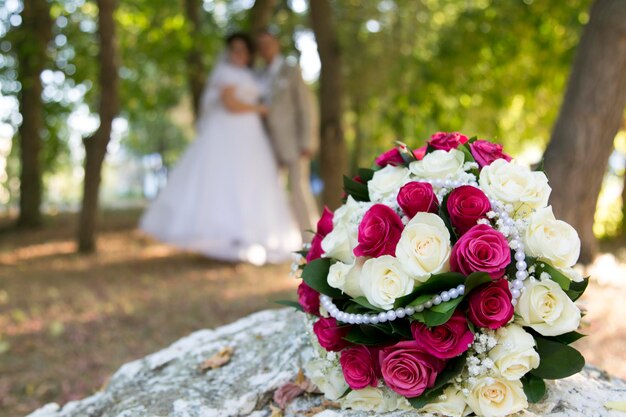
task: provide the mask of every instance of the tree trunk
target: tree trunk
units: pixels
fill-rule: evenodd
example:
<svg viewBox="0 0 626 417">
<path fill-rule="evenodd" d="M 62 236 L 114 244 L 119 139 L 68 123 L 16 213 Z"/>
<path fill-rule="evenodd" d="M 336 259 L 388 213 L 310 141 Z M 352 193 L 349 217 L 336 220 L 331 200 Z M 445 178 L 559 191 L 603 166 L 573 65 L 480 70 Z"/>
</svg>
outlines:
<svg viewBox="0 0 626 417">
<path fill-rule="evenodd" d="M 206 72 L 203 63 L 202 56 L 201 40 L 199 35 L 201 28 L 201 8 L 199 0 L 184 0 L 185 13 L 188 23 L 188 33 L 192 42 L 186 57 L 186 66 L 188 83 L 192 99 L 193 108 L 195 119 L 199 116 L 201 96 L 204 88 Z"/>
<path fill-rule="evenodd" d="M 359 167 L 363 149 L 364 134 L 363 129 L 363 106 L 361 98 L 356 98 L 353 105 L 354 121 L 354 146 L 352 152 L 350 166 L 350 172 L 356 175 Z"/>
<path fill-rule="evenodd" d="M 591 8 L 590 19 L 583 32 L 561 109 L 545 154 L 545 167 L 553 188 L 551 200 L 556 216 L 568 222 L 578 230 L 582 243 L 581 262 L 590 262 L 597 251 L 597 243 L 592 230 L 597 200 L 606 170 L 608 160 L 613 148 L 613 142 L 621 122 L 626 102 L 626 0 L 597 0 Z"/>
<path fill-rule="evenodd" d="M 311 21 L 317 44 L 321 63 L 320 86 L 320 132 L 321 136 L 320 157 L 321 175 L 324 182 L 324 188 L 322 196 L 323 203 L 331 208 L 337 207 L 343 194 L 342 177 L 346 172 L 347 165 L 346 150 L 342 127 L 342 91 L 341 68 L 341 55 L 334 25 L 332 8 L 329 0 L 312 0 L 309 4 Z"/>
<path fill-rule="evenodd" d="M 261 31 L 267 28 L 271 20 L 275 6 L 276 6 L 276 0 L 256 0 L 250 12 L 250 32 L 253 36 L 257 34 Z"/>
<path fill-rule="evenodd" d="M 112 123 L 119 110 L 118 73 L 118 61 L 116 42 L 114 15 L 117 0 L 97 0 L 99 12 L 99 26 L 98 30 L 100 50 L 99 55 L 100 74 L 99 79 L 100 94 L 99 107 L 100 126 L 92 136 L 83 140 L 86 152 L 83 200 L 79 221 L 78 238 L 79 252 L 93 252 L 96 248 L 96 228 L 97 224 L 99 189 L 101 181 L 101 171 L 110 138 L 112 127 Z"/>
<path fill-rule="evenodd" d="M 20 98 L 19 107 L 22 118 L 22 122 L 19 128 L 21 174 L 20 175 L 20 211 L 17 226 L 27 228 L 38 227 L 41 223 L 41 214 L 40 209 L 42 198 L 41 133 L 43 126 L 43 107 L 41 99 L 42 85 L 40 77 L 45 65 L 47 45 L 51 37 L 51 22 L 49 4 L 46 0 L 27 0 L 23 2 L 24 8 L 22 13 L 23 21 L 20 31 L 16 50 L 19 63 L 18 79 L 22 87 Z"/>
</svg>

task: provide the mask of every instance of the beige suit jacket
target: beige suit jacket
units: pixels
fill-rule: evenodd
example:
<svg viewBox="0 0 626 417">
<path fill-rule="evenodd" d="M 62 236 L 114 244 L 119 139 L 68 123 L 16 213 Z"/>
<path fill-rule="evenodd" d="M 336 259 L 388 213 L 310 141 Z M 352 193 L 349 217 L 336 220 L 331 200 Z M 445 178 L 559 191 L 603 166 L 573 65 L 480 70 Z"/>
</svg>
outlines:
<svg viewBox="0 0 626 417">
<path fill-rule="evenodd" d="M 272 82 L 270 90 L 271 97 L 267 119 L 267 126 L 276 156 L 281 164 L 286 165 L 296 162 L 303 151 L 316 152 L 319 144 L 317 114 L 311 91 L 302 78 L 299 66 L 290 63 L 286 60 L 282 65 Z"/>
</svg>

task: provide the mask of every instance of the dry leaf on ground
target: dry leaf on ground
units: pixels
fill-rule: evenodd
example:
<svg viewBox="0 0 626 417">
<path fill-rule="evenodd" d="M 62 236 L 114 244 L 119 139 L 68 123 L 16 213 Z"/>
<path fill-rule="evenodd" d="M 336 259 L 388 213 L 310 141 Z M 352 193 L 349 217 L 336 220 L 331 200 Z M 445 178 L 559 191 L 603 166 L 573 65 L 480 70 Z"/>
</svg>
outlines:
<svg viewBox="0 0 626 417">
<path fill-rule="evenodd" d="M 223 348 L 218 352 L 214 355 L 204 361 L 200 365 L 200 371 L 205 372 L 211 369 L 216 369 L 221 367 L 227 364 L 231 359 L 234 352 L 234 348 L 229 346 Z"/>
</svg>

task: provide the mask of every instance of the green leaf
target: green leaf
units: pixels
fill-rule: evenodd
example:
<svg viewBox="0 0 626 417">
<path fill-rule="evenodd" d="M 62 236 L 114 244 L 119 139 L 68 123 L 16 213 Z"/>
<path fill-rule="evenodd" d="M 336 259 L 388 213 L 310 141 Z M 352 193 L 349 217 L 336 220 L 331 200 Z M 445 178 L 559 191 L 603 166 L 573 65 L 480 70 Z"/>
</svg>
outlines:
<svg viewBox="0 0 626 417">
<path fill-rule="evenodd" d="M 298 302 L 290 300 L 279 300 L 275 301 L 276 304 L 283 305 L 288 307 L 292 307 L 299 311 L 304 311 L 302 307 Z"/>
<path fill-rule="evenodd" d="M 369 193 L 367 185 L 357 182 L 346 176 L 344 176 L 343 183 L 345 192 L 349 195 L 353 197 L 356 201 L 360 201 L 369 202 L 370 200 Z"/>
<path fill-rule="evenodd" d="M 365 296 L 359 296 L 361 297 L 354 298 L 353 301 L 358 304 L 368 309 L 376 312 L 380 312 L 383 311 L 383 310 L 374 306 L 370 303 L 368 301 Z"/>
<path fill-rule="evenodd" d="M 546 272 L 552 280 L 558 283 L 572 301 L 577 301 L 587 288 L 589 281 L 589 277 L 585 278 L 579 282 L 571 281 L 569 277 L 568 277 L 557 269 L 544 261 L 540 260 L 536 260 L 535 266 L 537 275 L 540 277 L 542 272 Z"/>
<path fill-rule="evenodd" d="M 550 275 L 551 279 L 559 284 L 564 291 L 568 291 L 570 288 L 571 280 L 565 275 L 547 263 L 541 260 L 538 260 L 535 265 L 536 265 L 536 270 L 537 276 L 541 277 L 541 274 L 544 272 Z"/>
<path fill-rule="evenodd" d="M 302 276 L 305 283 L 315 290 L 333 298 L 341 298 L 343 295 L 341 291 L 328 285 L 327 278 L 331 262 L 329 258 L 319 258 L 308 263 L 304 268 L 302 272 Z"/>
<path fill-rule="evenodd" d="M 448 193 L 443 199 L 441 204 L 440 204 L 438 212 L 439 216 L 443 221 L 450 234 L 452 246 L 458 239 L 458 235 L 451 223 L 447 209 L 447 203 L 449 195 Z"/>
<path fill-rule="evenodd" d="M 370 181 L 373 178 L 375 171 L 371 169 L 363 168 L 359 168 L 357 172 L 359 177 L 366 183 Z"/>
<path fill-rule="evenodd" d="M 439 326 L 446 323 L 450 319 L 458 305 L 462 302 L 463 298 L 459 296 L 458 298 L 445 302 L 419 313 L 415 313 L 411 317 L 426 324 L 429 327 Z"/>
<path fill-rule="evenodd" d="M 569 344 L 573 343 L 578 340 L 582 338 L 587 336 L 587 335 L 579 333 L 579 332 L 574 331 L 572 332 L 571 332 L 549 338 L 548 339 L 552 340 L 556 340 L 562 343 Z"/>
<path fill-rule="evenodd" d="M 527 374 L 521 378 L 523 384 L 523 388 L 529 402 L 532 403 L 536 403 L 542 400 L 546 393 L 546 386 L 544 380 L 531 374 Z"/>
<path fill-rule="evenodd" d="M 406 296 L 398 298 L 394 304 L 395 308 L 403 307 L 410 304 L 413 305 L 420 304 L 418 303 L 412 303 L 417 297 L 423 294 L 427 294 L 432 295 L 442 291 L 451 289 L 461 284 L 465 284 L 465 278 L 462 274 L 454 272 L 449 272 L 445 273 L 433 275 L 423 284 L 419 286 L 410 294 Z"/>
<path fill-rule="evenodd" d="M 367 326 L 364 325 L 360 326 L 352 326 L 348 334 L 343 339 L 347 341 L 356 344 L 370 346 L 377 346 L 385 344 L 393 343 L 396 341 L 385 333 L 373 326 Z"/>
<path fill-rule="evenodd" d="M 535 340 L 537 344 L 536 349 L 540 356 L 540 363 L 539 367 L 530 371 L 534 375 L 540 378 L 547 379 L 561 379 L 575 374 L 581 371 L 585 364 L 585 359 L 577 350 L 566 344 L 544 338 L 544 337 L 535 336 Z"/>
<path fill-rule="evenodd" d="M 468 276 L 465 282 L 465 288 L 464 297 L 470 294 L 472 290 L 483 284 L 485 284 L 493 281 L 489 275 L 489 274 L 482 272 L 474 272 Z"/>
<path fill-rule="evenodd" d="M 570 284 L 570 289 L 566 292 L 572 301 L 577 301 L 582 295 L 586 289 L 589 283 L 589 277 L 585 277 L 581 282 L 576 282 L 572 281 Z"/>
<path fill-rule="evenodd" d="M 469 143 L 465 143 L 457 148 L 459 150 L 463 152 L 464 154 L 464 161 L 467 162 L 476 162 L 471 152 L 470 148 Z"/>
<path fill-rule="evenodd" d="M 392 333 L 401 337 L 405 339 L 413 339 L 413 337 L 409 321 L 405 320 L 396 320 L 398 321 L 393 321 L 389 323 L 393 331 Z"/>
<path fill-rule="evenodd" d="M 433 402 L 438 396 L 442 394 L 447 384 L 451 382 L 455 378 L 462 373 L 466 360 L 466 353 L 456 358 L 451 359 L 444 370 L 438 375 L 433 386 L 425 391 L 423 394 L 418 397 L 410 398 L 408 399 L 411 405 L 416 409 L 420 409 L 429 403 Z"/>
</svg>

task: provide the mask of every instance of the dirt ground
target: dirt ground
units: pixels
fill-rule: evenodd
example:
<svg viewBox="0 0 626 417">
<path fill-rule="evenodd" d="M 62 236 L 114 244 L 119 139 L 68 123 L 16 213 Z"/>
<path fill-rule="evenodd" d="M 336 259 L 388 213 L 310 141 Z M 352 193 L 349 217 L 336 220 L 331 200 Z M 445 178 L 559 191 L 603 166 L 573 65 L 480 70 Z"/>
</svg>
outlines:
<svg viewBox="0 0 626 417">
<path fill-rule="evenodd" d="M 48 218 L 45 230 L 37 232 L 20 232 L 4 228 L 0 233 L 0 417 L 21 416 L 50 401 L 62 403 L 86 396 L 102 387 L 113 372 L 122 364 L 157 350 L 198 329 L 215 327 L 261 309 L 275 307 L 274 300 L 293 298 L 297 281 L 290 277 L 288 265 L 261 267 L 221 263 L 184 253 L 142 237 L 135 229 L 138 213 L 133 211 L 117 211 L 104 214 L 98 254 L 86 256 L 76 255 L 73 241 L 74 219 L 70 214 Z M 597 277 L 580 303 L 589 311 L 585 319 L 585 330 L 590 336 L 577 343 L 589 362 L 604 368 L 616 376 L 626 377 L 626 270 L 626 248 L 613 244 L 610 249 L 615 255 L 603 255 L 590 271 Z"/>
</svg>

